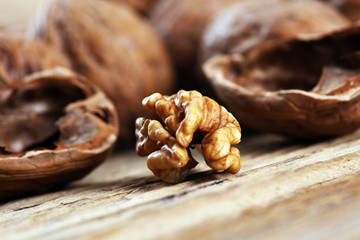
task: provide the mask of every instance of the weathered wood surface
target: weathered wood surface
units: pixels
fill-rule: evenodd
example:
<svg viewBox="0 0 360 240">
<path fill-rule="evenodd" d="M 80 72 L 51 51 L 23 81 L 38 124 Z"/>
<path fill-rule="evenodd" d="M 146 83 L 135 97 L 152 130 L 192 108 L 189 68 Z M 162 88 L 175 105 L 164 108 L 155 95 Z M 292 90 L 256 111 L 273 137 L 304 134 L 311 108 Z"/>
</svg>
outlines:
<svg viewBox="0 0 360 240">
<path fill-rule="evenodd" d="M 138 157 L 132 152 L 124 153 L 114 156 L 84 179 L 73 184 L 62 190 L 0 204 L 0 239 L 170 239 L 240 239 L 360 239 L 360 131 L 351 135 L 331 140 L 314 143 L 302 143 L 291 141 L 277 136 L 264 134 L 251 136 L 244 134 L 243 141 L 239 146 L 242 155 L 243 165 L 241 172 L 235 175 L 213 172 L 202 162 L 186 182 L 174 185 L 164 183 L 155 178 L 146 167 L 145 159 Z M 43 0 L 14 0 L 12 1 L 0 1 L 0 29 L 23 30 Z"/>
<path fill-rule="evenodd" d="M 154 177 L 146 167 L 145 159 L 138 157 L 132 152 L 124 153 L 114 156 L 84 179 L 73 184 L 64 189 L 50 193 L 17 200 L 0 205 L 0 239 L 167 239 L 234 239 L 360 239 L 360 132 L 339 138 L 313 143 L 295 142 L 275 135 L 263 134 L 250 136 L 245 134 L 239 147 L 242 155 L 243 165 L 241 172 L 235 175 L 212 172 L 202 161 L 188 180 L 182 183 L 173 185 L 164 183 Z"/>
</svg>

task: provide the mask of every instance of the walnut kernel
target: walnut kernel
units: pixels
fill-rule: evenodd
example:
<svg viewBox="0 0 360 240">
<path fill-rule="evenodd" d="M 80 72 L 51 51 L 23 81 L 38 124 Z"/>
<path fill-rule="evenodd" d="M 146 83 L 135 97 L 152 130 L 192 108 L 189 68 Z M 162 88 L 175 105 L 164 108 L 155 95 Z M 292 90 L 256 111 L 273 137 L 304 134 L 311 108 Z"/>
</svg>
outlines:
<svg viewBox="0 0 360 240">
<path fill-rule="evenodd" d="M 185 167 L 187 170 L 195 165 L 192 163 L 188 163 L 188 159 L 192 159 L 189 148 L 195 145 L 200 145 L 201 151 L 208 166 L 215 170 L 236 173 L 240 170 L 241 166 L 240 154 L 239 150 L 231 145 L 239 143 L 241 138 L 241 130 L 239 124 L 232 114 L 213 100 L 207 97 L 203 97 L 198 91 L 188 91 L 180 90 L 178 93 L 171 96 L 164 96 L 159 93 L 155 93 L 144 99 L 142 105 L 150 113 L 163 121 L 165 127 L 158 121 L 141 118 L 138 118 L 136 122 L 137 152 L 140 156 L 148 156 L 148 167 L 153 171 L 156 176 L 161 177 L 164 181 L 168 181 L 168 175 L 157 171 L 157 169 L 173 169 Z M 184 176 L 182 178 L 176 179 L 171 179 L 171 182 L 177 182 L 182 180 Z"/>
</svg>

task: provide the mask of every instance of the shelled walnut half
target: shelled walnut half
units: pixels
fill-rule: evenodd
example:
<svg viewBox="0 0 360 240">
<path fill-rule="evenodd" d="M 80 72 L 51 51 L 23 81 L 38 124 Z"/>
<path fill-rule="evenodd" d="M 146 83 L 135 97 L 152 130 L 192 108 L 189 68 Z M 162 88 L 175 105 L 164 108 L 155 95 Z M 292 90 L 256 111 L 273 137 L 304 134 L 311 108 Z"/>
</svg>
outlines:
<svg viewBox="0 0 360 240">
<path fill-rule="evenodd" d="M 57 68 L 52 70 L 37 73 L 30 75 L 18 82 L 0 86 L 0 201 L 6 200 L 30 194 L 45 192 L 80 178 L 88 173 L 107 158 L 117 137 L 118 125 L 117 116 L 115 108 L 102 91 L 82 77 L 62 68 Z"/>
<path fill-rule="evenodd" d="M 213 100 L 207 97 L 203 97 L 198 91 L 188 91 L 180 90 L 178 93 L 170 96 L 164 96 L 159 93 L 155 93 L 144 99 L 142 103 L 144 108 L 155 117 L 163 121 L 163 124 L 158 121 L 142 118 L 138 118 L 136 122 L 136 135 L 138 139 L 136 149 L 139 156 L 148 156 L 148 160 L 147 164 L 150 170 L 164 181 L 175 183 L 185 179 L 190 169 L 196 166 L 196 161 L 192 158 L 189 148 L 195 145 L 199 145 L 203 156 L 208 166 L 215 170 L 236 173 L 240 170 L 241 166 L 240 154 L 239 150 L 231 145 L 239 143 L 241 138 L 241 130 L 239 124 L 232 114 Z"/>
<path fill-rule="evenodd" d="M 360 127 L 360 25 L 356 24 L 345 29 L 324 35 L 272 44 L 265 44 L 249 53 L 247 57 L 240 55 L 222 55 L 216 56 L 206 62 L 204 66 L 204 72 L 219 97 L 234 114 L 240 123 L 262 131 L 268 131 L 306 139 L 314 139 L 337 136 L 349 133 Z"/>
</svg>

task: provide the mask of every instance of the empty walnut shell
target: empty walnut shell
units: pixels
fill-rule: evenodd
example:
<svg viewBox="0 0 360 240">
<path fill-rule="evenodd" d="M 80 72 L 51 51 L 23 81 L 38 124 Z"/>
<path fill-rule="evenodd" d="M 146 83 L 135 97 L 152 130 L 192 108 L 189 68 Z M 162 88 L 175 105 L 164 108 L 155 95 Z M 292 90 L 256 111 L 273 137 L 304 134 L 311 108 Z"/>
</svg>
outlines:
<svg viewBox="0 0 360 240">
<path fill-rule="evenodd" d="M 338 32 L 305 40 L 293 40 L 282 43 L 264 45 L 250 53 L 248 57 L 244 59 L 241 55 L 227 56 L 217 56 L 207 61 L 204 67 L 204 72 L 218 95 L 228 108 L 237 118 L 239 122 L 256 129 L 289 135 L 301 138 L 318 138 L 336 136 L 351 132 L 360 127 L 360 25 L 356 25 Z"/>
<path fill-rule="evenodd" d="M 25 195 L 44 192 L 63 185 L 84 176 L 101 163 L 110 154 L 113 144 L 116 140 L 117 127 L 117 116 L 115 108 L 100 89 L 91 84 L 84 78 L 63 69 L 57 69 L 34 74 L 21 81 L 0 87 L 0 201 L 6 200 Z"/>
<path fill-rule="evenodd" d="M 141 100 L 148 95 L 156 91 L 167 92 L 171 90 L 173 86 L 172 70 L 166 50 L 161 40 L 150 26 L 130 8 L 122 4 L 115 4 L 107 1 L 91 0 L 80 0 L 76 1 L 66 0 L 56 0 L 50 2 L 46 9 L 41 10 L 31 32 L 35 38 L 41 39 L 64 52 L 71 61 L 73 70 L 83 75 L 96 84 L 113 100 L 118 111 L 120 123 L 120 138 L 130 143 L 129 137 L 133 137 L 134 128 L 133 123 L 137 116 L 144 114 L 141 104 Z"/>
<path fill-rule="evenodd" d="M 350 21 L 344 16 L 327 4 L 313 0 L 292 1 L 272 0 L 265 1 L 244 1 L 225 9 L 215 16 L 206 29 L 201 40 L 199 57 L 200 59 L 200 65 L 208 59 L 213 56 L 220 53 L 225 54 L 241 53 L 242 54 L 246 53 L 253 48 L 267 41 L 275 41 L 300 37 L 305 34 L 322 34 L 343 28 L 350 25 Z"/>
<path fill-rule="evenodd" d="M 22 79 L 26 76 L 32 73 L 56 67 L 57 66 L 70 67 L 70 63 L 64 55 L 42 42 L 35 40 L 26 39 L 12 36 L 11 35 L 2 33 L 0 36 L 0 85 L 18 81 Z"/>
</svg>

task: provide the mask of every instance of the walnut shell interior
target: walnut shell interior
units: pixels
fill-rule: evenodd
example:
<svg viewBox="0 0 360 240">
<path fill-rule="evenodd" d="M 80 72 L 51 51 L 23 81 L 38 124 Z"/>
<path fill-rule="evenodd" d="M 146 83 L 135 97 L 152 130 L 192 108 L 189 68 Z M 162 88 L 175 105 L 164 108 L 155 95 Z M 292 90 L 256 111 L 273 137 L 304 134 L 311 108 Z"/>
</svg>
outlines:
<svg viewBox="0 0 360 240">
<path fill-rule="evenodd" d="M 230 56 L 218 56 L 211 59 L 205 64 L 204 69 L 206 75 L 218 95 L 228 108 L 237 118 L 243 124 L 259 130 L 274 132 L 302 138 L 318 138 L 336 136 L 352 132 L 360 126 L 360 81 L 360 25 L 356 25 L 333 33 L 307 39 L 297 40 L 292 40 L 282 43 L 264 45 L 254 50 L 245 58 L 240 55 Z"/>
<path fill-rule="evenodd" d="M 64 69 L 57 69 L 38 73 L 29 76 L 21 81 L 9 84 L 0 88 L 0 154 L 0 200 L 7 200 L 15 197 L 47 191 L 82 177 L 102 162 L 110 153 L 117 136 L 118 127 L 116 109 L 106 97 L 103 92 L 83 78 Z"/>
</svg>

